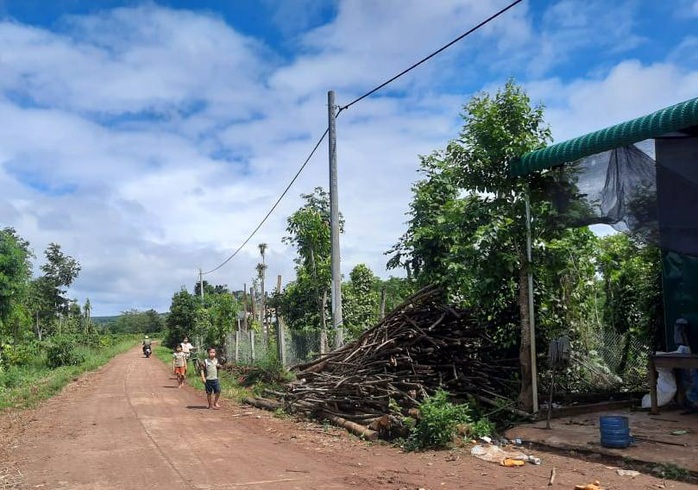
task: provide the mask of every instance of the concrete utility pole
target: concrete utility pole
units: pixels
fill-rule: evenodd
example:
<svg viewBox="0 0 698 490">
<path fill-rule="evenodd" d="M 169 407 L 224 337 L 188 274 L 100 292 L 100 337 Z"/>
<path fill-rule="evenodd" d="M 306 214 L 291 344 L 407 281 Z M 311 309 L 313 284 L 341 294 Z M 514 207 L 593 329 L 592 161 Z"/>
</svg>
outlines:
<svg viewBox="0 0 698 490">
<path fill-rule="evenodd" d="M 204 297 L 203 278 L 202 270 L 200 267 L 199 272 L 199 277 L 200 293 L 200 297 L 203 304 Z"/>
<path fill-rule="evenodd" d="M 335 330 L 335 349 L 343 346 L 343 327 L 341 282 L 340 249 L 339 237 L 340 233 L 338 197 L 337 170 L 336 143 L 336 116 L 335 95 L 334 91 L 328 91 L 328 120 L 329 152 L 329 180 L 331 239 L 332 300 L 332 323 Z"/>
</svg>

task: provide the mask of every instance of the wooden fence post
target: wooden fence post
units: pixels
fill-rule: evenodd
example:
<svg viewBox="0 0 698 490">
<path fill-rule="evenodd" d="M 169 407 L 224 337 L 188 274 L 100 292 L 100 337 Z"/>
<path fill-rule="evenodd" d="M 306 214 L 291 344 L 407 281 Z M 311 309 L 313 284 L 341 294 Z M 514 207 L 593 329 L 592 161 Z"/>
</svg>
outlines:
<svg viewBox="0 0 698 490">
<path fill-rule="evenodd" d="M 250 330 L 250 351 L 252 355 L 252 363 L 253 365 L 255 360 L 254 343 L 254 330 Z"/>
</svg>

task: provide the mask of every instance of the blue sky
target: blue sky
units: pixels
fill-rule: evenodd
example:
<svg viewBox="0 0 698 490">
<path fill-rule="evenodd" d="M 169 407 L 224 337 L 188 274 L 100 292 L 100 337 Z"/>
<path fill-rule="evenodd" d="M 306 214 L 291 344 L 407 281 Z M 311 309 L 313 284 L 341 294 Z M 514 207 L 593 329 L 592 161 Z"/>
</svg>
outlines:
<svg viewBox="0 0 698 490">
<path fill-rule="evenodd" d="M 326 126 L 326 93 L 332 88 L 343 105 L 462 33 L 508 3 L 502 0 L 244 0 L 232 1 L 0 0 L 0 145 L 0 226 L 12 226 L 32 243 L 38 257 L 49 242 L 58 242 L 84 266 L 71 292 L 81 303 L 89 296 L 95 315 L 114 314 L 131 308 L 167 310 L 172 293 L 196 280 L 198 268 L 213 269 L 239 246 L 277 198 Z M 459 133 L 461 107 L 475 92 L 497 90 L 512 76 L 527 89 L 533 100 L 543 104 L 556 141 L 567 139 L 698 96 L 698 0 L 666 2 L 589 0 L 527 1 L 378 94 L 344 111 L 338 121 L 338 152 L 340 171 L 340 206 L 347 223 L 342 242 L 343 272 L 364 261 L 380 276 L 386 276 L 384 252 L 401 236 L 420 155 L 443 147 Z M 293 252 L 282 243 L 286 217 L 301 204 L 298 195 L 327 184 L 326 147 L 322 147 L 276 212 L 241 254 L 207 280 L 237 288 L 252 280 L 258 260 L 256 243 L 268 242 L 269 274 L 293 278 Z"/>
</svg>

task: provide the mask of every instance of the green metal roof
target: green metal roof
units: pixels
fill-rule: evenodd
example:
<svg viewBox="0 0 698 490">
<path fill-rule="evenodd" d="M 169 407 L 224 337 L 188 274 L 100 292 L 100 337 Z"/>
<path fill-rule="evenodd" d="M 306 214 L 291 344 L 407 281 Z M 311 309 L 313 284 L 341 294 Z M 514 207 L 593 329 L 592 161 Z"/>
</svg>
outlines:
<svg viewBox="0 0 698 490">
<path fill-rule="evenodd" d="M 698 125 L 698 97 L 660 110 L 651 114 L 628 121 L 535 151 L 524 154 L 519 160 L 512 162 L 510 172 L 511 176 L 520 176 L 574 161 L 584 157 L 672 132 Z"/>
</svg>

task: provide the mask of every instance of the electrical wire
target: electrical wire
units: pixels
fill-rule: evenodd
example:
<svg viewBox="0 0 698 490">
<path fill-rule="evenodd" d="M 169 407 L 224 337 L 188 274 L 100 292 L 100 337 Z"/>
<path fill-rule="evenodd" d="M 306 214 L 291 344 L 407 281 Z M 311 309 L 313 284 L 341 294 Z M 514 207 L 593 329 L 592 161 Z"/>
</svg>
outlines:
<svg viewBox="0 0 698 490">
<path fill-rule="evenodd" d="M 518 4 L 524 0 L 516 0 L 504 8 L 489 17 L 474 27 L 459 36 L 440 48 L 396 75 L 347 104 L 339 107 L 338 115 L 344 110 L 348 108 L 378 91 L 401 77 L 422 64 L 450 47 L 487 24 Z"/>
<path fill-rule="evenodd" d="M 337 116 L 344 110 L 350 107 L 375 93 L 450 47 L 495 19 L 523 1 L 524 0 L 516 0 L 440 48 L 391 78 L 347 104 L 338 108 Z M 329 127 L 319 139 L 307 158 L 283 192 L 269 211 L 259 224 L 242 244 L 224 261 L 216 267 L 200 274 L 206 275 L 216 271 L 222 267 L 235 257 L 253 237 L 266 221 L 292 186 L 306 166 L 329 131 Z"/>
<path fill-rule="evenodd" d="M 317 150 L 320 145 L 329 132 L 329 128 L 327 128 L 317 142 L 308 156 L 280 196 L 259 224 L 242 244 L 224 261 L 216 267 L 208 271 L 202 273 L 202 275 L 207 275 L 221 268 L 236 256 L 245 246 L 249 242 L 270 216 L 298 178 Z"/>
</svg>

